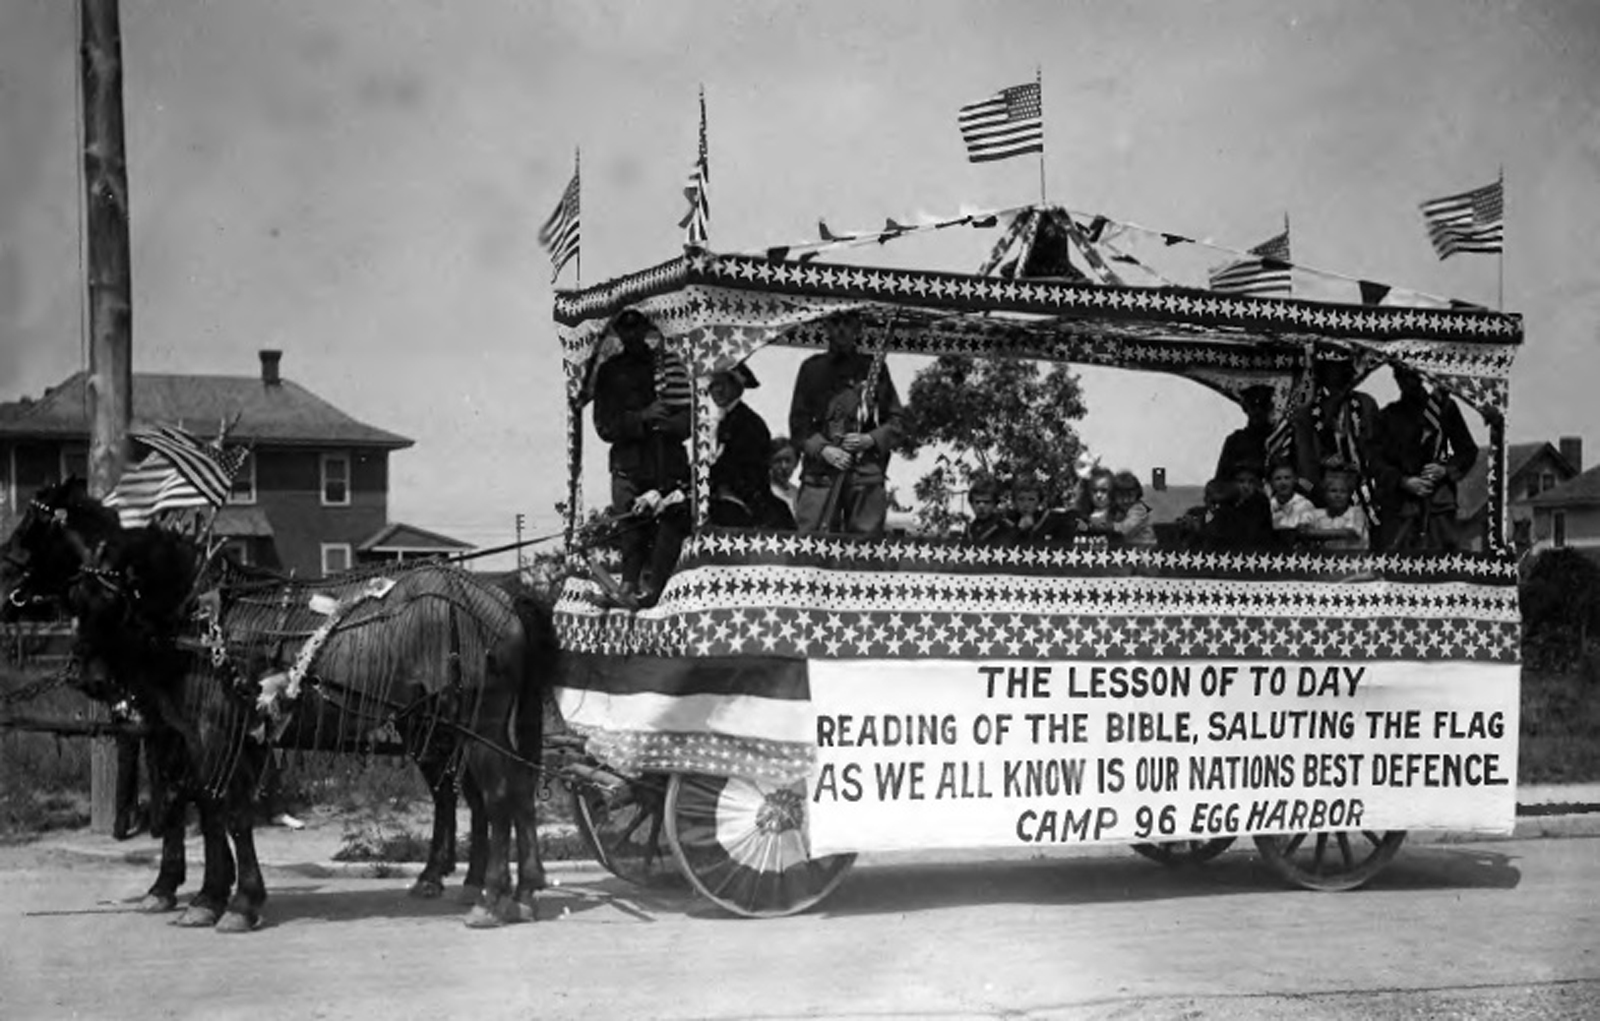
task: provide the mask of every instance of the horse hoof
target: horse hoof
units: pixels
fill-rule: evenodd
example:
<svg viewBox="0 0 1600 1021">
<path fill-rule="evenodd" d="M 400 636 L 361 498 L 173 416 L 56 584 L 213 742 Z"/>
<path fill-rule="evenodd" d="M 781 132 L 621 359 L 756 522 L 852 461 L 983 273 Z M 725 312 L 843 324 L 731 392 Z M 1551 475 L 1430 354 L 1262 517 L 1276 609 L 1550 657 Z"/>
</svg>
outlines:
<svg viewBox="0 0 1600 1021">
<path fill-rule="evenodd" d="M 136 911 L 143 913 L 165 913 L 176 909 L 177 901 L 175 896 L 150 893 L 142 898 L 136 906 Z"/>
<path fill-rule="evenodd" d="M 488 908 L 480 904 L 475 906 L 469 911 L 464 920 L 466 927 L 473 929 L 489 929 L 502 927 L 506 924 L 504 920 Z"/>
<path fill-rule="evenodd" d="M 463 885 L 461 889 L 460 899 L 460 903 L 470 906 L 476 904 L 482 899 L 483 893 L 483 887 L 480 885 Z"/>
<path fill-rule="evenodd" d="M 233 934 L 248 933 L 260 927 L 262 920 L 259 915 L 249 915 L 234 911 L 229 911 L 216 923 L 215 930 L 220 933 Z"/>
<path fill-rule="evenodd" d="M 512 910 L 513 914 L 511 921 L 517 923 L 529 923 L 538 921 L 538 910 L 535 902 L 514 902 Z"/>
<path fill-rule="evenodd" d="M 444 889 L 442 882 L 431 878 L 419 878 L 408 891 L 408 895 L 414 898 L 425 899 L 436 899 L 442 896 Z"/>
<path fill-rule="evenodd" d="M 218 924 L 218 915 L 216 909 L 200 906 L 190 905 L 172 924 L 178 927 L 191 928 L 209 928 Z"/>
</svg>

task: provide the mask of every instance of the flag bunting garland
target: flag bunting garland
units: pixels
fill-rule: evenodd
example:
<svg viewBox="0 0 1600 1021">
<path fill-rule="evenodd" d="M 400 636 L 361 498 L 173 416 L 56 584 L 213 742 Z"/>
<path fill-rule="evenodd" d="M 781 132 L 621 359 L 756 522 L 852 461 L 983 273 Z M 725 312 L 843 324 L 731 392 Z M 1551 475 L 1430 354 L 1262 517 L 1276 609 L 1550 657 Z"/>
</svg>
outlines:
<svg viewBox="0 0 1600 1021">
<path fill-rule="evenodd" d="M 1004 88 L 994 95 L 962 107 L 958 115 L 958 123 L 970 162 L 991 162 L 1031 153 L 1044 153 L 1041 85 L 1036 82 Z"/>
<path fill-rule="evenodd" d="M 1424 202 L 1420 206 L 1431 243 L 1441 261 L 1458 252 L 1498 253 L 1503 251 L 1504 194 L 1502 179 L 1492 184 L 1465 192 Z"/>
<path fill-rule="evenodd" d="M 556 280 L 565 264 L 578 254 L 580 242 L 580 169 L 575 165 L 574 173 L 557 205 L 540 229 L 538 235 L 538 241 L 549 253 L 552 263 L 552 283 Z"/>
<path fill-rule="evenodd" d="M 1135 233 L 1158 239 L 1163 247 L 1190 245 L 1237 257 L 1242 262 L 1268 263 L 1271 271 L 1286 275 L 1290 269 L 1316 277 L 1349 282 L 1359 286 L 1362 303 L 1376 305 L 1390 299 L 1391 303 L 1466 310 L 1481 309 L 1483 305 L 1361 278 L 1281 258 L 1270 246 L 1282 238 L 1287 245 L 1286 232 L 1247 251 L 1115 218 L 1102 213 L 1066 209 L 1067 214 L 1090 229 L 1085 233 L 1080 225 L 1085 242 L 1110 253 L 1110 261 L 1138 267 L 1164 286 L 1178 285 L 1117 245 L 1124 234 Z M 753 249 L 738 253 L 778 261 L 790 259 L 807 262 L 826 252 L 869 244 L 881 245 L 896 239 L 959 226 L 990 229 L 1003 221 L 1015 224 L 1023 213 L 1038 206 L 1028 205 L 981 211 L 964 210 L 955 216 L 940 217 L 921 213 L 912 224 L 890 216 L 882 230 L 838 231 L 829 228 L 824 220 L 818 220 L 818 239 Z"/>
<path fill-rule="evenodd" d="M 678 226 L 686 229 L 685 246 L 703 247 L 708 243 L 709 225 L 709 170 L 705 97 L 703 87 L 699 95 L 700 115 L 697 158 L 691 170 L 683 193 L 690 207 Z"/>
</svg>

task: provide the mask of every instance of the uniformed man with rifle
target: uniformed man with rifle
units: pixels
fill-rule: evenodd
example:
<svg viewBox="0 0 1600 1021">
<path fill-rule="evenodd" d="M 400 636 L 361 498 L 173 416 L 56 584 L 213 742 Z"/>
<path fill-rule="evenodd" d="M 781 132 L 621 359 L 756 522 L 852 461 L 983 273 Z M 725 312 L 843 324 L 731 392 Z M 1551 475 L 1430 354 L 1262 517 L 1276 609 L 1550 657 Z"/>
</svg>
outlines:
<svg viewBox="0 0 1600 1021">
<path fill-rule="evenodd" d="M 795 516 L 800 533 L 833 532 L 870 535 L 883 534 L 887 513 L 886 469 L 891 450 L 900 437 L 902 409 L 885 364 L 883 347 L 871 357 L 860 350 L 863 322 L 858 314 L 849 311 L 828 323 L 828 351 L 808 358 L 798 371 L 790 416 L 790 431 L 802 452 L 801 484 L 795 502 Z"/>
</svg>

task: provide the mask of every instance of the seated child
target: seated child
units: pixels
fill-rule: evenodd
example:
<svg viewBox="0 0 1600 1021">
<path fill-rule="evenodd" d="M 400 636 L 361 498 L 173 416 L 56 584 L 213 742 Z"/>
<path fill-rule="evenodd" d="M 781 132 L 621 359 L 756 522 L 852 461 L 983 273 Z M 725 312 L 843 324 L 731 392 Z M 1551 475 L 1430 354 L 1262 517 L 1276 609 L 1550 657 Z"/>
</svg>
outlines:
<svg viewBox="0 0 1600 1021">
<path fill-rule="evenodd" d="M 968 501 L 973 515 L 972 520 L 965 529 L 962 537 L 970 544 L 990 546 L 1005 546 L 1015 543 L 1016 533 L 1009 521 L 999 513 L 1000 486 L 993 480 L 986 477 L 980 477 L 973 480 L 969 488 Z"/>
<path fill-rule="evenodd" d="M 1126 470 L 1115 474 L 1112 481 L 1112 528 L 1128 545 L 1145 546 L 1155 545 L 1156 539 L 1150 507 L 1142 501 L 1142 486 L 1137 477 Z"/>
<path fill-rule="evenodd" d="M 1232 549 L 1265 549 L 1276 545 L 1276 537 L 1273 529 L 1271 503 L 1263 491 L 1260 466 L 1250 461 L 1242 461 L 1234 467 L 1232 478 L 1235 493 L 1230 513 L 1233 520 L 1230 525 L 1230 534 L 1235 544 Z"/>
<path fill-rule="evenodd" d="M 1298 474 L 1294 464 L 1287 460 L 1278 460 L 1272 464 L 1269 474 L 1270 502 L 1273 529 L 1280 538 L 1289 539 L 1310 514 L 1316 509 L 1309 498 L 1297 491 Z"/>
<path fill-rule="evenodd" d="M 1113 531 L 1112 509 L 1113 471 L 1096 466 L 1087 476 L 1079 492 L 1076 510 L 1079 531 L 1095 534 L 1106 535 Z"/>
<path fill-rule="evenodd" d="M 1013 484 L 1012 497 L 1013 510 L 1009 516 L 1017 541 L 1025 544 L 1052 545 L 1070 543 L 1077 524 L 1073 516 L 1058 508 L 1044 506 L 1044 485 L 1031 478 L 1020 478 Z"/>
<path fill-rule="evenodd" d="M 1334 550 L 1365 550 L 1369 548 L 1369 523 L 1364 512 L 1352 502 L 1354 486 L 1354 472 L 1345 464 L 1324 467 L 1323 488 L 1325 506 L 1312 512 L 1298 530 L 1302 536 L 1320 541 L 1324 548 Z"/>
</svg>

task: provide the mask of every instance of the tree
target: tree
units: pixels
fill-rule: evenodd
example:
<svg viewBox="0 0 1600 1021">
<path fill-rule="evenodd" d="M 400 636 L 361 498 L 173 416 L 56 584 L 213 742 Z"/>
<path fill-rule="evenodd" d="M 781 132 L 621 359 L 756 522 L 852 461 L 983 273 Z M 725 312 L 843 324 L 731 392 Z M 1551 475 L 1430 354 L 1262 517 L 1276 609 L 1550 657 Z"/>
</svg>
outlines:
<svg viewBox="0 0 1600 1021">
<path fill-rule="evenodd" d="M 904 411 L 904 438 L 896 452 L 911 459 L 928 447 L 939 451 L 934 468 L 916 482 L 914 492 L 919 503 L 918 520 L 923 529 L 940 532 L 968 519 L 964 511 L 951 510 L 951 497 L 964 492 L 974 473 L 987 473 L 1006 481 L 1030 475 L 1043 482 L 1051 499 L 1067 495 L 1075 478 L 1075 464 L 1084 446 L 1072 424 L 1086 413 L 1078 377 L 1065 365 L 1053 364 L 1044 372 L 1034 360 L 1003 358 L 974 359 L 968 356 L 943 356 L 914 377 Z"/>
</svg>

